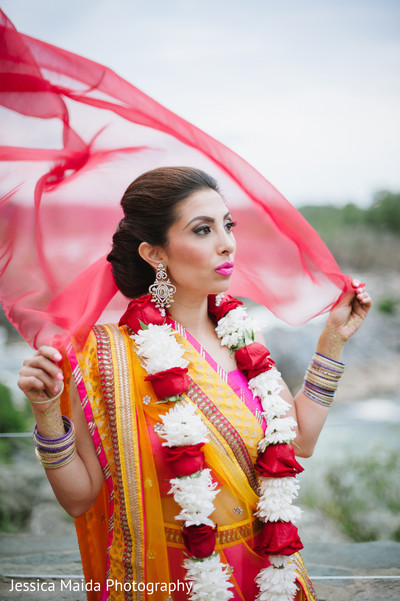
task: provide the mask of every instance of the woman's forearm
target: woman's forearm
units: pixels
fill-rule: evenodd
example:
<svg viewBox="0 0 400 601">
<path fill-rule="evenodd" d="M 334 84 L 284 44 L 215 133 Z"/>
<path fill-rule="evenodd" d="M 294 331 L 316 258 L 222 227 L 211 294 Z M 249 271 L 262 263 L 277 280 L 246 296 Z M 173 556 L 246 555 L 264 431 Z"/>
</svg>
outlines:
<svg viewBox="0 0 400 601">
<path fill-rule="evenodd" d="M 77 517 L 83 513 L 92 506 L 101 488 L 103 477 L 90 435 L 79 411 L 73 410 L 74 442 L 70 452 L 74 451 L 72 459 L 61 467 L 45 469 L 46 475 L 51 485 L 57 499 L 64 509 L 73 517 Z M 52 442 L 66 435 L 59 399 L 46 404 L 44 409 L 38 406 L 32 405 L 36 423 L 36 430 L 41 439 L 45 440 L 44 446 L 49 445 L 51 449 Z"/>
<path fill-rule="evenodd" d="M 297 424 L 297 430 L 296 437 L 293 444 L 295 454 L 301 457 L 310 457 L 313 452 L 319 436 L 327 418 L 329 412 L 329 408 L 316 403 L 309 398 L 300 390 L 294 398 L 294 404 L 296 416 L 295 417 Z"/>
<path fill-rule="evenodd" d="M 340 362 L 342 357 L 343 350 L 346 342 L 342 337 L 335 332 L 334 328 L 327 324 L 324 329 L 318 341 L 317 348 L 317 352 L 335 361 Z"/>
<path fill-rule="evenodd" d="M 63 467 L 56 469 L 46 470 L 46 474 L 55 495 L 58 501 L 65 510 L 73 517 L 79 517 L 93 505 L 101 489 L 100 483 L 103 479 L 101 473 L 97 474 L 97 470 L 93 471 L 100 477 L 100 479 L 93 476 L 93 472 L 87 469 L 86 465 L 78 453 L 76 453 L 72 461 Z"/>
<path fill-rule="evenodd" d="M 103 484 L 104 478 L 74 383 L 70 382 L 71 420 L 62 417 L 59 398 L 63 384 L 64 376 L 59 366 L 62 356 L 56 349 L 48 346 L 42 346 L 30 358 L 25 360 L 21 370 L 18 385 L 30 401 L 36 424 L 34 436 L 37 457 L 45 469 L 46 474 L 58 500 L 70 515 L 77 517 L 92 506 Z"/>
<path fill-rule="evenodd" d="M 295 396 L 294 403 L 297 425 L 297 433 L 295 441 L 295 451 L 297 455 L 305 457 L 311 456 L 328 415 L 331 401 L 333 403 L 334 393 L 333 388 L 337 388 L 342 370 L 338 362 L 338 372 L 334 372 L 336 379 L 333 383 L 331 378 L 318 371 L 321 367 L 317 365 L 317 371 L 313 373 L 313 367 L 311 367 L 311 375 L 308 371 L 305 377 L 311 380 L 308 385 L 303 387 Z M 317 349 L 322 363 L 326 363 L 326 358 L 335 362 L 341 361 L 345 341 L 327 324 L 318 340 Z M 314 397 L 315 390 L 314 386 L 318 387 Z M 325 385 L 327 390 L 323 391 Z"/>
</svg>

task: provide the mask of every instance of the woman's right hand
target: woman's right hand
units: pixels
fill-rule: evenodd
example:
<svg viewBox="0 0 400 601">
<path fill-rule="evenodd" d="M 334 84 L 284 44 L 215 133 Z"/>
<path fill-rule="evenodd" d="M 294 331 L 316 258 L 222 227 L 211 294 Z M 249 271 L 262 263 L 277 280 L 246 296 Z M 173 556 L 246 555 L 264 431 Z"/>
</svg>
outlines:
<svg viewBox="0 0 400 601">
<path fill-rule="evenodd" d="M 35 352 L 33 356 L 25 360 L 21 369 L 18 384 L 19 388 L 23 391 L 26 396 L 36 408 L 44 410 L 48 408 L 54 397 L 57 397 L 62 388 L 64 378 L 63 374 L 57 363 L 63 358 L 57 349 L 49 346 L 42 346 Z M 49 399 L 49 404 L 45 403 L 46 399 Z"/>
</svg>

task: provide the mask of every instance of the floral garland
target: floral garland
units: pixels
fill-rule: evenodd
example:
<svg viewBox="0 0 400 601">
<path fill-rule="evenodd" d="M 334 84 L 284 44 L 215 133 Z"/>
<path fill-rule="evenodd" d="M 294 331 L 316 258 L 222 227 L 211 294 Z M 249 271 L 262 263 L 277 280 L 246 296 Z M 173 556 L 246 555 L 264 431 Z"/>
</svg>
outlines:
<svg viewBox="0 0 400 601">
<path fill-rule="evenodd" d="M 190 557 L 185 558 L 186 579 L 192 582 L 191 601 L 227 601 L 233 597 L 230 567 L 221 562 L 219 554 L 214 552 L 218 526 L 209 518 L 215 508 L 213 502 L 218 492 L 217 485 L 212 479 L 210 469 L 206 468 L 202 446 L 208 442 L 207 429 L 194 405 L 184 400 L 189 386 L 187 371 L 188 362 L 184 357 L 184 348 L 175 340 L 176 333 L 155 308 L 148 295 L 131 302 L 119 325 L 126 324 L 135 332 L 132 336 L 139 356 L 160 402 L 175 401 L 173 407 L 161 417 L 161 423 L 157 424 L 156 431 L 163 440 L 164 457 L 177 477 L 170 480 L 170 492 L 181 509 L 176 519 L 183 522 L 181 533 Z M 283 388 L 279 382 L 280 375 L 265 346 L 254 341 L 257 323 L 248 316 L 241 302 L 228 295 L 209 296 L 209 311 L 217 323 L 216 332 L 224 345 L 234 352 L 238 367 L 248 378 L 250 390 L 260 399 L 267 425 L 264 438 L 259 442 L 259 454 L 256 465 L 260 478 L 260 497 L 255 514 L 263 524 L 261 540 L 255 551 L 269 560 L 271 565 L 261 570 L 256 579 L 260 591 L 256 601 L 291 601 L 296 591 L 294 567 L 289 556 L 303 547 L 294 524 L 298 521 L 301 511 L 291 503 L 298 493 L 298 484 L 294 478 L 303 468 L 297 463 L 291 443 L 295 436 L 293 429 L 297 423 L 290 417 L 282 417 L 291 406 L 279 396 Z"/>
</svg>

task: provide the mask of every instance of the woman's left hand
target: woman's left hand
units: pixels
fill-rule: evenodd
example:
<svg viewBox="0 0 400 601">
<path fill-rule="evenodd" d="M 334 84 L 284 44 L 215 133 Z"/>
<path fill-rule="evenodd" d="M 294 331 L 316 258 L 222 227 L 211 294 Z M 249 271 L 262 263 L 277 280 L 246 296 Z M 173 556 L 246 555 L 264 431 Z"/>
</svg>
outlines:
<svg viewBox="0 0 400 601">
<path fill-rule="evenodd" d="M 366 317 L 371 307 L 372 301 L 365 289 L 365 284 L 361 283 L 357 280 L 353 280 L 354 290 L 345 295 L 343 299 L 331 310 L 326 325 L 331 334 L 345 342 L 359 329 Z"/>
</svg>

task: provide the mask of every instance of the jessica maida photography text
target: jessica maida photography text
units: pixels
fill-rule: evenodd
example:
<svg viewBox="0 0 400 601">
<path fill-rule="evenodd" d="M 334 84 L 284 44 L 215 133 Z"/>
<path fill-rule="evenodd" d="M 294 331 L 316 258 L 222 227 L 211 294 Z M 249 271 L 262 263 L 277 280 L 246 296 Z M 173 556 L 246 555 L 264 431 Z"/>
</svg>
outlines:
<svg viewBox="0 0 400 601">
<path fill-rule="evenodd" d="M 175 582 L 144 582 L 140 581 L 120 582 L 114 579 L 107 579 L 105 583 L 101 583 L 90 580 L 86 582 L 82 579 L 62 578 L 56 580 L 50 579 L 25 579 L 11 578 L 9 592 L 41 592 L 45 593 L 62 592 L 81 592 L 96 591 L 100 592 L 104 588 L 108 591 L 135 592 L 139 591 L 143 592 L 146 591 L 148 595 L 152 595 L 158 592 L 168 593 L 168 595 L 178 591 L 190 593 L 192 588 L 192 583 L 179 580 Z"/>
</svg>

